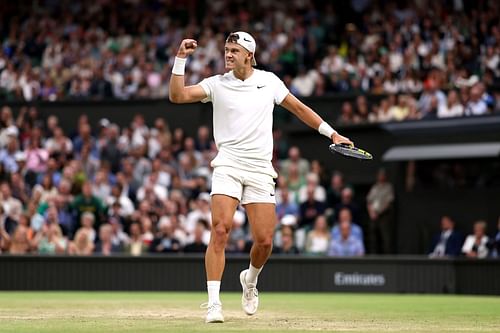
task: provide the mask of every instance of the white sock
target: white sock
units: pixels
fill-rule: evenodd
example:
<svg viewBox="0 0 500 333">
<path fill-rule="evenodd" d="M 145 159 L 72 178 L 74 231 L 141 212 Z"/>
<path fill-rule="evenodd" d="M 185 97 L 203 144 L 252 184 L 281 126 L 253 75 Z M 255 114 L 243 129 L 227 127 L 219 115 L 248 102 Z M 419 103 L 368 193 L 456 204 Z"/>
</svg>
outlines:
<svg viewBox="0 0 500 333">
<path fill-rule="evenodd" d="M 220 288 L 221 281 L 207 281 L 208 298 L 208 304 L 210 305 L 216 303 L 221 303 L 219 296 Z"/>
<path fill-rule="evenodd" d="M 256 286 L 257 284 L 258 276 L 261 271 L 263 267 L 259 268 L 254 267 L 251 263 L 250 265 L 245 278 L 245 282 L 250 285 Z"/>
</svg>

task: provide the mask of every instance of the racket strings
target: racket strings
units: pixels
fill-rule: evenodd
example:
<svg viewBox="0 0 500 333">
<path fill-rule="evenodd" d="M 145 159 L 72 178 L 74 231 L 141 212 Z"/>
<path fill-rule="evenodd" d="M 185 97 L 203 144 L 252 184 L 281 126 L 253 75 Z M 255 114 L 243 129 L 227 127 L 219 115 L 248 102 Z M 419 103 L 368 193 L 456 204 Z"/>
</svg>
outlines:
<svg viewBox="0 0 500 333">
<path fill-rule="evenodd" d="M 336 152 L 346 156 L 361 159 L 372 159 L 372 155 L 369 153 L 358 148 L 352 146 L 336 145 L 332 145 L 331 144 L 330 149 L 332 152 Z"/>
</svg>

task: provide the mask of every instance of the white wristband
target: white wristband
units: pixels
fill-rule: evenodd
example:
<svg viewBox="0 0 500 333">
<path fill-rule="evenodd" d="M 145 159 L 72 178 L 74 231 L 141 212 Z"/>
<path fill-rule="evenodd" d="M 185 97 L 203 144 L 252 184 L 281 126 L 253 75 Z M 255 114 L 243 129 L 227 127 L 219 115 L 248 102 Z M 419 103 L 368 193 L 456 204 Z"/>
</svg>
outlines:
<svg viewBox="0 0 500 333">
<path fill-rule="evenodd" d="M 187 59 L 188 58 L 183 58 L 175 57 L 175 59 L 172 70 L 172 74 L 179 75 L 183 76 L 185 73 L 185 67 Z"/>
<path fill-rule="evenodd" d="M 337 133 L 329 124 L 323 121 L 320 125 L 318 129 L 319 133 L 329 138 L 330 139 L 332 139 L 332 135 L 335 133 Z"/>
</svg>

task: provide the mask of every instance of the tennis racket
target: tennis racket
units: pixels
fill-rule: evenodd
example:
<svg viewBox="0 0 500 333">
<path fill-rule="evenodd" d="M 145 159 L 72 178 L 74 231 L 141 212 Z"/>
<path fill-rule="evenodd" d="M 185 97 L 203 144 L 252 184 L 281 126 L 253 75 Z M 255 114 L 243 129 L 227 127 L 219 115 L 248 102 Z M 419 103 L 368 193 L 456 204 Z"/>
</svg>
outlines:
<svg viewBox="0 0 500 333">
<path fill-rule="evenodd" d="M 346 157 L 358 159 L 363 160 L 372 160 L 373 156 L 368 152 L 349 144 L 331 144 L 329 147 L 330 152 L 340 154 Z"/>
</svg>

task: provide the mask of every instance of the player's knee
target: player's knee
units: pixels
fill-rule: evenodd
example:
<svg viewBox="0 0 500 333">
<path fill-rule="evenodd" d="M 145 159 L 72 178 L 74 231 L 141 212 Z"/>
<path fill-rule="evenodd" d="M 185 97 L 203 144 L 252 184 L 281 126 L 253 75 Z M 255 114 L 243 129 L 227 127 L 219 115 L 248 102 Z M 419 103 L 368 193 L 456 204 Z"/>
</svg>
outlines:
<svg viewBox="0 0 500 333">
<path fill-rule="evenodd" d="M 270 236 L 260 237 L 255 240 L 256 245 L 261 248 L 270 250 L 271 249 L 273 244 L 273 240 L 272 235 Z"/>
<path fill-rule="evenodd" d="M 223 223 L 218 223 L 212 230 L 212 235 L 211 239 L 213 244 L 218 248 L 224 248 L 228 238 L 229 230 Z"/>
</svg>

